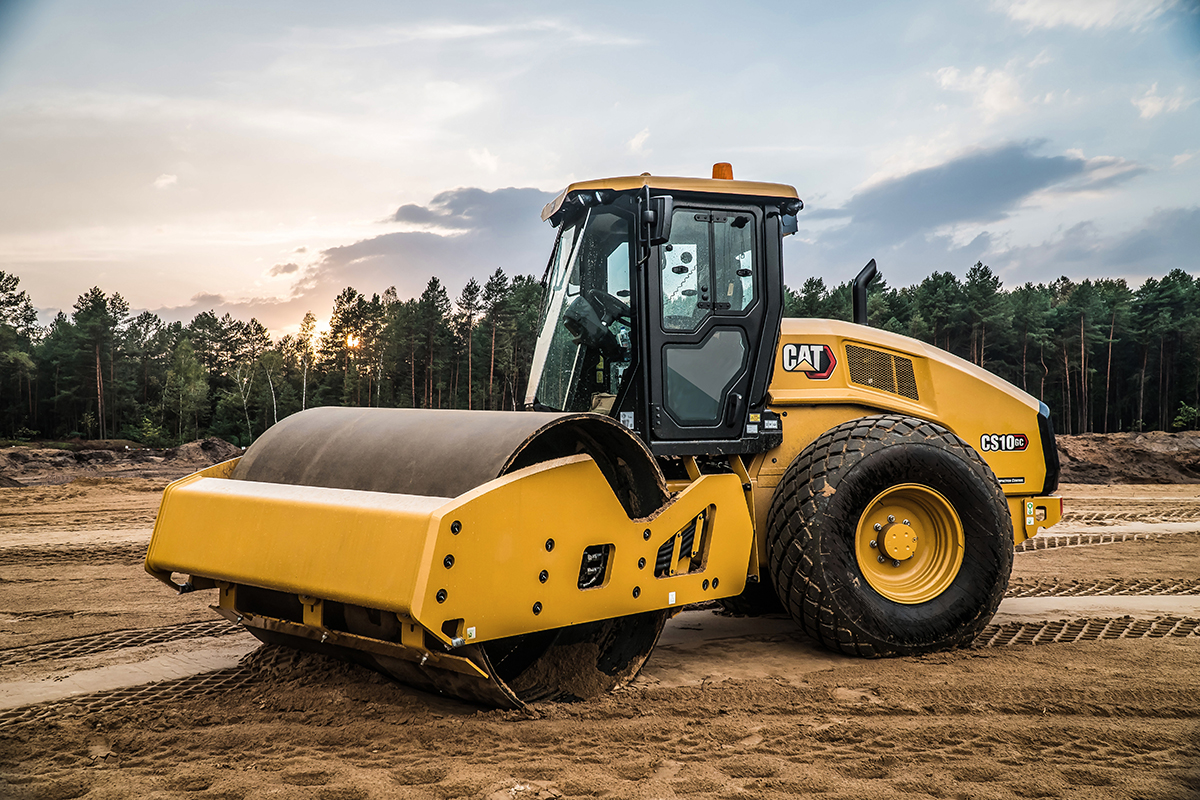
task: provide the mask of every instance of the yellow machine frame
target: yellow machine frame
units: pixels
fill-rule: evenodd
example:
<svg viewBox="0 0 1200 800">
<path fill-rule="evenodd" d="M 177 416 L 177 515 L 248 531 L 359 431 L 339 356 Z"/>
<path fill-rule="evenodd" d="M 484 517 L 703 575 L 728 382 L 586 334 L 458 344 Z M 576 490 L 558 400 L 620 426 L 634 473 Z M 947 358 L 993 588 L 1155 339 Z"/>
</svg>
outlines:
<svg viewBox="0 0 1200 800">
<path fill-rule="evenodd" d="M 436 640 L 450 647 L 688 604 L 740 593 L 744 587 L 753 531 L 740 479 L 733 475 L 710 475 L 696 480 L 651 517 L 630 520 L 592 458 L 582 455 L 553 460 L 512 472 L 454 499 L 231 480 L 235 459 L 174 482 L 166 490 L 146 561 L 147 571 L 172 585 L 171 573 L 189 574 L 192 588 L 223 587 L 222 605 L 234 612 L 229 586 L 260 586 L 297 595 L 305 607 L 305 625 L 325 629 L 318 605 L 327 600 L 394 613 L 401 621 L 419 625 Z M 578 591 L 579 553 L 599 543 L 614 548 L 600 586 Z M 674 542 L 670 568 L 662 577 L 655 577 L 655 556 L 665 542 Z M 681 552 L 681 533 L 696 522 L 690 550 Z"/>
<path fill-rule="evenodd" d="M 755 551 L 748 573 L 756 579 L 767 559 L 766 517 L 777 485 L 794 458 L 820 435 L 843 422 L 880 413 L 897 413 L 937 422 L 961 437 L 978 450 L 982 436 L 1019 433 L 1027 438 L 1023 450 L 980 452 L 1002 483 L 1013 521 L 1014 546 L 1061 521 L 1062 499 L 1029 489 L 1042 489 L 1047 474 L 1037 419 L 1038 401 L 981 368 L 940 349 L 911 338 L 840 321 L 815 319 L 784 319 L 767 406 L 782 416 L 783 444 L 744 462 L 738 455 L 730 459 L 731 466 L 749 488 L 747 493 L 755 532 Z M 853 380 L 847 365 L 847 345 L 912 362 L 916 399 L 886 387 Z M 783 360 L 786 345 L 831 348 L 837 363 L 827 376 L 815 380 L 802 371 L 786 369 Z M 692 458 L 687 460 L 690 480 L 669 482 L 671 491 L 680 491 L 701 475 Z M 886 363 L 886 359 L 874 358 L 874 364 Z M 980 407 L 989 409 L 986 415 L 978 414 Z"/>
<path fill-rule="evenodd" d="M 675 612 L 687 604 L 739 595 L 767 562 L 767 516 L 776 490 L 790 463 L 822 434 L 847 421 L 879 414 L 897 414 L 938 423 L 975 447 L 999 480 L 1011 512 L 1015 545 L 1062 519 L 1061 499 L 1046 495 L 1047 466 L 1037 400 L 988 372 L 931 345 L 877 329 L 830 320 L 788 319 L 783 321 L 766 406 L 781 428 L 782 444 L 754 456 L 728 456 L 732 474 L 705 474 L 697 457 L 682 458 L 688 478 L 669 482 L 670 500 L 649 518 L 630 518 L 598 464 L 587 454 L 557 458 L 509 472 L 453 498 L 232 479 L 236 459 L 176 481 L 166 489 L 146 559 L 146 571 L 179 590 L 219 588 L 218 613 L 252 628 L 436 667 L 476 678 L 488 678 L 479 661 L 454 653 L 464 646 L 653 611 Z M 575 183 L 544 208 L 543 219 L 556 214 L 572 192 L 642 188 L 776 198 L 796 198 L 790 185 L 642 176 Z M 328 626 L 327 602 L 394 615 L 400 633 L 385 640 Z M 248 612 L 238 602 L 239 587 L 261 587 L 297 599 L 303 611 L 294 620 Z M 581 589 L 579 553 L 595 547 L 609 548 L 602 580 L 593 588 Z M 945 525 L 951 566 L 961 561 L 962 528 L 955 517 Z M 191 576 L 181 586 L 172 574 Z M 669 569 L 660 566 L 669 551 Z"/>
</svg>

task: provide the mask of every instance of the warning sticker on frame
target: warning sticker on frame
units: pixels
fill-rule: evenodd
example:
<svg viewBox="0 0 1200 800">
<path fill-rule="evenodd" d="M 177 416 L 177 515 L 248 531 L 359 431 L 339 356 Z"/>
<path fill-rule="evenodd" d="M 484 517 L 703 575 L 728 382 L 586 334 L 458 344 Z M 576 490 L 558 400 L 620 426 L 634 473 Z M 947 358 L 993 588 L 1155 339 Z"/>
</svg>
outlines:
<svg viewBox="0 0 1200 800">
<path fill-rule="evenodd" d="M 822 380 L 829 378 L 837 363 L 832 348 L 823 344 L 798 344 L 790 343 L 784 345 L 782 349 L 782 364 L 785 371 L 804 373 L 809 379 Z"/>
</svg>

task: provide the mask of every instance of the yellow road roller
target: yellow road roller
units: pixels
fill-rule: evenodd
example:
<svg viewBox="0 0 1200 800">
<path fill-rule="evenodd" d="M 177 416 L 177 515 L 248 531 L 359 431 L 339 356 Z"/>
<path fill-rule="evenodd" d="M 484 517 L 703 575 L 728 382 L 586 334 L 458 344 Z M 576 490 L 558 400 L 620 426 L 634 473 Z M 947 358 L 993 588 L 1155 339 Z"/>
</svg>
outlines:
<svg viewBox="0 0 1200 800">
<path fill-rule="evenodd" d="M 867 326 L 866 290 L 876 270 L 872 260 L 854 282 L 854 322 L 783 318 L 782 240 L 795 231 L 802 204 L 792 186 L 734 180 L 729 165 L 716 165 L 712 179 L 637 176 L 573 183 L 542 211 L 558 235 L 548 267 L 526 410 L 518 412 L 325 407 L 294 414 L 268 430 L 243 456 L 174 482 L 164 492 L 145 569 L 179 591 L 217 590 L 216 611 L 264 641 L 346 657 L 427 690 L 498 707 L 592 696 L 631 681 L 650 654 L 667 619 L 689 604 L 716 600 L 740 614 L 783 612 L 828 649 L 866 657 L 920 654 L 968 645 L 990 621 L 1007 587 L 1015 545 L 1061 518 L 1056 447 L 1048 407 L 989 372 L 925 343 Z"/>
</svg>

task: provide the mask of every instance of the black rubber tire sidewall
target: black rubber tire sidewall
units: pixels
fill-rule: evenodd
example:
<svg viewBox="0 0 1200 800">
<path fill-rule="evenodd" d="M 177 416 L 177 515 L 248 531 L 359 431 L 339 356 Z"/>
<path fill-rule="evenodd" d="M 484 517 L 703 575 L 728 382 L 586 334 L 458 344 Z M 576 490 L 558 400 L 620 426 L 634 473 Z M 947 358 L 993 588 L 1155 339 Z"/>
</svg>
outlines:
<svg viewBox="0 0 1200 800">
<path fill-rule="evenodd" d="M 1004 494 L 989 467 L 967 443 L 939 425 L 910 417 L 887 415 L 851 421 L 830 430 L 796 457 L 778 487 L 768 517 L 770 568 L 780 600 L 805 631 L 827 647 L 860 656 L 913 655 L 970 644 L 990 620 L 1007 588 L 1013 557 L 1012 524 Z M 892 485 L 918 483 L 941 493 L 954 507 L 964 527 L 963 563 L 951 585 L 937 597 L 921 604 L 902 604 L 886 598 L 870 586 L 856 561 L 855 540 L 858 522 L 869 502 Z"/>
<path fill-rule="evenodd" d="M 778 597 L 771 580 L 768 574 L 764 574 L 758 582 L 754 583 L 748 582 L 741 594 L 731 597 L 723 598 L 717 601 L 728 614 L 739 616 L 759 616 L 785 613 L 785 609 Z"/>
</svg>

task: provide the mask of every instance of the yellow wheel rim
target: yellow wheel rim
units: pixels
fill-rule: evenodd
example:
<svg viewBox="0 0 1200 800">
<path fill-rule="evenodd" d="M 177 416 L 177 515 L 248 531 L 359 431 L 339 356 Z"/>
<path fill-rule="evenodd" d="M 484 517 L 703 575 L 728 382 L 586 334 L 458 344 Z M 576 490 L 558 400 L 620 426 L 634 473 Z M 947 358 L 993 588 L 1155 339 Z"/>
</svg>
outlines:
<svg viewBox="0 0 1200 800">
<path fill-rule="evenodd" d="M 855 550 L 859 567 L 870 586 L 886 598 L 901 604 L 919 604 L 936 598 L 952 584 L 963 563 L 964 535 L 961 521 L 952 504 L 942 495 L 929 487 L 917 484 L 902 484 L 887 489 L 872 500 L 860 518 L 855 535 Z"/>
</svg>

